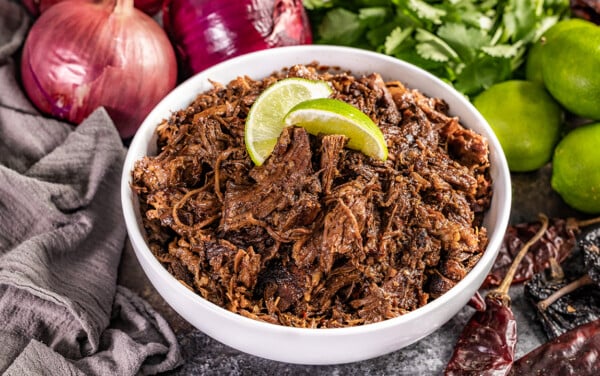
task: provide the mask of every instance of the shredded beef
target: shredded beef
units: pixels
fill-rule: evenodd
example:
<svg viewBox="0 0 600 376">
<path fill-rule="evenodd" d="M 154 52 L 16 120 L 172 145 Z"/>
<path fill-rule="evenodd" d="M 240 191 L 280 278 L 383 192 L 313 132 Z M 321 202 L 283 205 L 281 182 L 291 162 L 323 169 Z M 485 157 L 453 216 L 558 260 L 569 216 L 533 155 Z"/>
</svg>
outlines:
<svg viewBox="0 0 600 376">
<path fill-rule="evenodd" d="M 486 230 L 482 225 L 483 214 L 489 207 L 492 194 L 487 139 L 462 126 L 442 99 L 429 97 L 396 81 L 385 82 L 378 73 L 360 77 L 314 64 L 286 68 L 260 81 L 241 76 L 225 85 L 213 82 L 213 89 L 199 95 L 190 106 L 174 113 L 157 127 L 158 155 L 141 158 L 132 172 L 134 188 L 139 197 L 145 230 L 151 251 L 179 281 L 205 298 L 240 315 L 276 324 L 303 327 L 342 327 L 382 321 L 415 310 L 448 291 L 470 271 L 480 258 L 487 243 Z M 284 129 L 273 152 L 261 167 L 254 166 L 245 150 L 243 134 L 246 115 L 260 92 L 278 80 L 292 76 L 329 81 L 334 90 L 331 97 L 347 101 L 371 117 L 381 128 L 390 151 L 387 161 L 376 160 L 344 147 L 348 140 L 342 135 L 313 136 L 297 126 Z"/>
</svg>

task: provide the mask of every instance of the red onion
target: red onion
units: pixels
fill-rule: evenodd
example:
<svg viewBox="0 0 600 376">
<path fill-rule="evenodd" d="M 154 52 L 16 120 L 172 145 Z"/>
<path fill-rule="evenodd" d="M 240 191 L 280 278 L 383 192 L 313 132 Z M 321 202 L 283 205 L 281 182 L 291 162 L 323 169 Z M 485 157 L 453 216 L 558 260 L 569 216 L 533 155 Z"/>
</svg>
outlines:
<svg viewBox="0 0 600 376">
<path fill-rule="evenodd" d="M 66 0 L 22 0 L 23 3 L 28 10 L 33 16 L 37 17 L 51 6 L 57 3 L 61 2 Z M 163 0 L 134 0 L 134 5 L 135 7 L 152 16 L 156 14 L 160 10 L 162 6 Z M 80 1 L 95 2 L 95 0 L 78 0 Z"/>
<path fill-rule="evenodd" d="M 221 61 L 245 53 L 272 47 L 301 44 L 309 44 L 313 41 L 308 19 L 301 0 L 223 0 L 219 1 L 203 0 L 165 0 L 163 7 L 163 25 L 174 45 L 179 60 L 181 77 L 185 78 Z"/>
<path fill-rule="evenodd" d="M 133 7 L 133 0 L 106 0 L 99 3 L 77 2 L 66 0 L 51 7 L 39 17 L 31 29 L 24 46 L 21 64 L 21 71 L 24 88 L 30 99 L 41 112 L 78 124 L 99 106 L 104 106 L 115 123 L 122 137 L 127 138 L 133 135 L 146 115 L 176 85 L 177 71 L 175 54 L 165 33 L 157 22 L 147 15 Z"/>
<path fill-rule="evenodd" d="M 163 0 L 134 0 L 134 5 L 136 8 L 141 10 L 147 14 L 152 16 L 156 14 L 161 9 L 163 2 Z"/>
<path fill-rule="evenodd" d="M 36 17 L 38 16 L 47 9 L 51 6 L 57 3 L 64 1 L 65 0 L 22 0 L 22 2 L 31 14 Z M 84 1 L 89 1 L 87 0 L 81 0 Z"/>
</svg>

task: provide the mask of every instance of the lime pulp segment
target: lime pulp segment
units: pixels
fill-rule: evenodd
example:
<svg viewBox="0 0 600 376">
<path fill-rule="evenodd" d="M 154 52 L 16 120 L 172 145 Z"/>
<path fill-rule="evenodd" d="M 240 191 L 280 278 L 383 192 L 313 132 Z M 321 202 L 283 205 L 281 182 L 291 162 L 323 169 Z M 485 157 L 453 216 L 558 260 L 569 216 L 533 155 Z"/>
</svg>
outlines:
<svg viewBox="0 0 600 376">
<path fill-rule="evenodd" d="M 248 114 L 245 125 L 245 144 L 250 157 L 256 165 L 261 165 L 271 153 L 284 126 L 283 118 L 293 106 L 301 102 L 311 99 L 328 97 L 332 92 L 330 85 L 324 81 L 316 81 L 300 78 L 288 78 L 276 82 L 261 93 L 252 106 Z"/>
<path fill-rule="evenodd" d="M 329 98 L 321 98 L 301 102 L 292 108 L 283 120 L 286 126 L 296 125 L 305 128 L 307 132 L 314 135 L 325 134 L 338 134 L 346 136 L 348 140 L 347 147 L 362 152 L 371 157 L 386 161 L 388 153 L 386 142 L 380 129 L 367 115 L 353 106 L 343 101 Z"/>
</svg>

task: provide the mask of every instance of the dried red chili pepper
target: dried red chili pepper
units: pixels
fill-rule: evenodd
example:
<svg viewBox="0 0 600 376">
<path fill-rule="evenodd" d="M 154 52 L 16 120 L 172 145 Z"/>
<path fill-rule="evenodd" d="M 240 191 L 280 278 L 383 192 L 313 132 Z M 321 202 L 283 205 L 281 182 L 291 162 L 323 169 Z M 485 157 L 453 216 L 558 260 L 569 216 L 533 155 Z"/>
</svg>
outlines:
<svg viewBox="0 0 600 376">
<path fill-rule="evenodd" d="M 477 311 L 485 311 L 486 307 L 485 301 L 483 297 L 481 296 L 479 292 L 476 292 L 473 296 L 468 303 L 469 306 L 473 308 Z"/>
<path fill-rule="evenodd" d="M 524 294 L 534 303 L 544 328 L 549 338 L 554 338 L 573 328 L 600 318 L 600 268 L 600 228 L 587 233 L 581 240 L 577 249 L 573 251 L 573 255 L 566 261 L 562 268 L 556 264 L 551 269 L 537 275 L 525 285 Z"/>
<path fill-rule="evenodd" d="M 580 232 L 582 228 L 597 223 L 600 218 L 584 220 L 553 218 L 548 225 L 548 229 L 541 239 L 532 247 L 519 266 L 512 283 L 521 283 L 530 279 L 536 274 L 549 267 L 549 260 L 554 259 L 560 263 L 566 259 L 576 244 L 576 237 Z M 487 288 L 499 285 L 510 266 L 515 256 L 523 245 L 539 228 L 539 222 L 523 223 L 509 226 L 506 233 L 496 261 L 482 287 Z"/>
<path fill-rule="evenodd" d="M 445 370 L 445 375 L 506 375 L 512 366 L 517 338 L 516 323 L 510 304 L 511 303 L 508 291 L 519 264 L 526 254 L 530 247 L 538 241 L 546 231 L 548 224 L 547 216 L 540 215 L 541 224 L 535 234 L 521 249 L 515 257 L 511 266 L 502 282 L 498 288 L 489 292 L 485 297 L 486 309 L 482 312 L 475 312 L 464 328 L 458 340 L 451 358 Z"/>
<path fill-rule="evenodd" d="M 598 375 L 600 368 L 600 320 L 596 320 L 571 330 L 533 350 L 519 359 L 514 363 L 509 375 L 518 375 L 571 376 L 587 376 Z"/>
</svg>

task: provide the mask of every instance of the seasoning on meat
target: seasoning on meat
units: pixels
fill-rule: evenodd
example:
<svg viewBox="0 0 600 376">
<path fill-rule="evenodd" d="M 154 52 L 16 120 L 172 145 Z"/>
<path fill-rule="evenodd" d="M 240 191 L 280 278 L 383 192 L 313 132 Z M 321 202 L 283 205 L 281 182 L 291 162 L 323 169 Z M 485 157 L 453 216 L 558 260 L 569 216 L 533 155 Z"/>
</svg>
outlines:
<svg viewBox="0 0 600 376">
<path fill-rule="evenodd" d="M 189 107 L 174 113 L 157 127 L 158 154 L 138 160 L 133 171 L 133 187 L 138 194 L 150 250 L 176 278 L 204 298 L 241 315 L 268 322 L 297 327 L 342 327 L 376 322 L 407 313 L 440 296 L 462 279 L 480 259 L 488 240 L 482 220 L 492 196 L 487 139 L 462 126 L 457 118 L 448 115 L 448 106 L 442 99 L 430 98 L 395 81 L 386 83 L 378 73 L 360 77 L 314 63 L 281 70 L 260 81 L 241 76 L 225 85 L 215 82 L 212 89 L 199 95 Z M 382 130 L 390 153 L 385 163 L 344 147 L 347 139 L 341 135 L 313 136 L 298 126 L 284 129 L 272 154 L 261 167 L 254 166 L 246 152 L 243 139 L 245 117 L 257 96 L 273 82 L 288 77 L 328 80 L 334 89 L 333 97 L 351 103 L 372 118 Z"/>
</svg>

